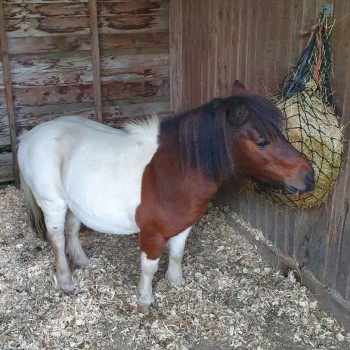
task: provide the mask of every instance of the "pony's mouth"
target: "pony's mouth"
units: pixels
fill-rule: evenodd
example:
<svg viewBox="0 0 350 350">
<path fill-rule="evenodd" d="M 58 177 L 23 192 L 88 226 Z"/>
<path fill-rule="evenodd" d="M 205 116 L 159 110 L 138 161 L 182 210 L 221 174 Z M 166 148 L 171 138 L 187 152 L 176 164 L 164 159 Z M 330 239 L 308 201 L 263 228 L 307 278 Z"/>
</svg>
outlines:
<svg viewBox="0 0 350 350">
<path fill-rule="evenodd" d="M 285 186 L 284 186 L 282 191 L 284 195 L 285 194 L 301 194 L 305 193 L 305 190 L 301 190 L 293 186 L 287 186 L 289 185 Z"/>
<path fill-rule="evenodd" d="M 278 182 L 267 182 L 257 181 L 258 182 L 267 189 L 270 188 L 277 189 L 281 190 L 283 194 L 303 194 L 309 190 L 309 189 L 305 187 L 305 188 L 301 190 L 301 189 L 296 187 L 292 185 L 289 185 Z M 256 181 L 254 178 L 253 180 Z"/>
</svg>

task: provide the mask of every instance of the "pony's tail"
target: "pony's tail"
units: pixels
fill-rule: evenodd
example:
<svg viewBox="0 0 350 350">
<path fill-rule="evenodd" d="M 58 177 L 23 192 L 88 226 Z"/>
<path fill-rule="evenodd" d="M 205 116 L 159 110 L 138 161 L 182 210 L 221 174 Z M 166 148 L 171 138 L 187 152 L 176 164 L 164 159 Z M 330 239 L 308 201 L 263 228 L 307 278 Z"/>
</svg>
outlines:
<svg viewBox="0 0 350 350">
<path fill-rule="evenodd" d="M 46 227 L 43 213 L 41 209 L 38 205 L 36 201 L 30 188 L 25 181 L 21 172 L 20 171 L 20 176 L 21 188 L 23 192 L 25 201 L 29 210 L 29 214 L 32 226 L 36 231 L 39 236 L 43 239 L 47 239 L 46 232 Z"/>
</svg>

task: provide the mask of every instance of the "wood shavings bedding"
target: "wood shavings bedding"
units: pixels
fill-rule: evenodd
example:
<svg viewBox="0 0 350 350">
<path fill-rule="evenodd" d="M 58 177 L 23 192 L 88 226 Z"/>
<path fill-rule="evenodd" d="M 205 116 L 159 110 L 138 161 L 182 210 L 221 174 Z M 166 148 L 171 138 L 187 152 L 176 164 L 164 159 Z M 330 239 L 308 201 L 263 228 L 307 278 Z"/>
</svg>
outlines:
<svg viewBox="0 0 350 350">
<path fill-rule="evenodd" d="M 154 282 L 157 304 L 151 314 L 143 315 L 136 312 L 136 287 L 139 275 L 138 235 L 124 236 L 112 236 L 94 233 L 85 228 L 81 234 L 82 243 L 92 262 L 88 269 L 74 271 L 78 287 L 73 295 L 68 296 L 52 288 L 53 264 L 48 244 L 40 240 L 31 229 L 20 191 L 11 186 L 0 191 L 0 349 L 102 349 L 106 350 L 117 349 L 204 349 L 208 350 L 243 349 L 269 350 L 274 349 L 350 349 L 350 335 L 344 331 L 330 314 L 320 310 L 316 302 L 307 290 L 295 281 L 293 274 L 286 278 L 267 264 L 250 244 L 225 223 L 225 216 L 221 210 L 211 207 L 199 223 L 195 226 L 186 246 L 184 262 L 184 275 L 187 279 L 187 285 L 182 288 L 170 289 L 164 277 L 167 259 L 164 255 Z"/>
</svg>

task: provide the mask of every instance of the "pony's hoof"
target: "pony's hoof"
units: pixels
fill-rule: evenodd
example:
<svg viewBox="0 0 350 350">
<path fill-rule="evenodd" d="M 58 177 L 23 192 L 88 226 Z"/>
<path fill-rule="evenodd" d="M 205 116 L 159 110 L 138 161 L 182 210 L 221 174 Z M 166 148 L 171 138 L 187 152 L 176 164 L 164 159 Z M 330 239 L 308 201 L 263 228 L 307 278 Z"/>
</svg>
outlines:
<svg viewBox="0 0 350 350">
<path fill-rule="evenodd" d="M 88 267 L 90 263 L 90 259 L 86 258 L 86 259 L 73 262 L 72 269 L 72 270 L 83 269 L 87 268 Z"/>
<path fill-rule="evenodd" d="M 182 280 L 174 281 L 168 281 L 170 287 L 174 288 L 179 287 L 184 287 L 182 286 L 186 285 L 186 279 L 182 278 Z"/>
<path fill-rule="evenodd" d="M 149 304 L 138 304 L 138 305 L 137 309 L 139 313 L 147 314 L 147 313 L 151 312 L 153 307 L 153 303 Z"/>
<path fill-rule="evenodd" d="M 186 283 L 186 279 L 183 277 L 182 276 L 174 278 L 170 277 L 170 274 L 166 273 L 166 278 L 170 287 L 181 287 L 185 285 Z"/>
<path fill-rule="evenodd" d="M 74 293 L 75 287 L 73 283 L 63 283 L 65 284 L 61 284 L 60 287 L 63 292 L 68 295 L 70 295 Z"/>
<path fill-rule="evenodd" d="M 59 279 L 54 275 L 53 274 L 52 283 L 55 290 L 61 290 L 66 294 L 68 295 L 73 293 L 75 289 L 75 284 L 74 286 L 73 278 L 71 277 L 67 279 L 61 280 L 63 279 Z"/>
</svg>

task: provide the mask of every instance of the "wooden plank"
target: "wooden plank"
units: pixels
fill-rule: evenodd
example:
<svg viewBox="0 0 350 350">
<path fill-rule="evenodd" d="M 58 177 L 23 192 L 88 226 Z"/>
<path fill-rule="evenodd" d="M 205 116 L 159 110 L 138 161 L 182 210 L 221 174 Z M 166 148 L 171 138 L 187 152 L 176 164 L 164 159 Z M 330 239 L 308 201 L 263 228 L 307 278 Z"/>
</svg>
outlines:
<svg viewBox="0 0 350 350">
<path fill-rule="evenodd" d="M 161 17 L 150 14 L 146 15 L 132 14 L 127 14 L 119 17 L 106 17 L 100 18 L 99 23 L 100 33 L 103 34 L 131 33 L 144 32 L 150 33 L 155 32 L 164 31 L 168 29 L 168 16 Z"/>
<path fill-rule="evenodd" d="M 126 33 L 110 34 L 100 35 L 100 46 L 101 50 L 105 50 L 125 48 L 147 48 L 151 47 L 164 48 L 169 48 L 169 34 L 168 29 L 164 31 L 146 33 L 139 32 L 141 33 L 124 34 Z M 176 18 L 180 18 L 178 13 Z M 178 23 L 175 25 L 179 25 Z"/>
<path fill-rule="evenodd" d="M 311 221 L 310 234 L 308 238 L 307 250 L 305 252 L 305 265 L 309 270 L 313 272 L 314 276 L 323 283 L 327 281 L 323 278 L 325 267 L 325 256 L 327 240 L 327 224 L 328 212 L 324 206 L 320 208 L 313 208 L 309 211 L 308 220 Z"/>
<path fill-rule="evenodd" d="M 10 62 L 10 67 L 13 78 L 14 87 L 52 84 L 50 85 L 77 83 L 92 83 L 93 79 L 92 72 L 92 63 L 90 57 L 78 56 L 69 57 L 69 55 L 64 54 L 62 55 L 54 55 L 47 58 L 43 57 L 39 58 L 35 57 L 32 59 L 28 56 L 22 57 L 18 56 Z M 168 70 L 169 64 L 169 55 L 162 53 L 150 54 L 138 54 L 114 56 L 109 55 L 101 57 L 101 65 L 102 73 L 106 80 L 111 76 L 115 74 L 128 79 L 133 76 L 140 77 L 158 77 L 169 76 Z"/>
<path fill-rule="evenodd" d="M 135 118 L 147 116 L 155 113 L 161 116 L 169 115 L 169 103 L 168 98 L 145 98 L 147 99 L 131 100 L 133 101 L 127 100 L 109 101 L 105 102 L 103 107 L 104 123 L 111 124 L 116 126 L 131 118 Z M 33 107 L 23 107 L 19 109 L 17 116 L 18 131 L 28 130 L 41 123 L 59 117 L 73 115 L 82 116 L 90 119 L 94 119 L 94 108 L 93 103 L 70 104 L 65 104 L 63 110 L 61 105 L 57 105 Z"/>
<path fill-rule="evenodd" d="M 275 71 L 274 76 L 274 87 L 272 91 L 275 93 L 282 82 L 284 78 L 288 73 L 291 68 L 288 63 L 288 59 L 284 59 L 288 57 L 289 49 L 289 43 L 290 33 L 292 29 L 291 24 L 289 19 L 290 15 L 293 10 L 288 2 L 283 1 L 278 3 L 278 11 L 280 14 L 280 18 L 278 22 L 277 31 L 279 34 L 277 37 L 278 42 L 277 46 L 276 55 Z"/>
<path fill-rule="evenodd" d="M 236 60 L 232 62 L 236 64 L 236 70 L 235 79 L 239 79 L 244 85 L 245 83 L 244 78 L 241 73 L 240 67 L 240 63 L 241 59 L 239 53 L 242 49 L 243 45 L 240 33 L 243 29 L 242 22 L 242 3 L 241 1 L 237 1 L 235 5 L 237 9 L 237 22 L 235 35 L 236 37 L 237 43 Z"/>
<path fill-rule="evenodd" d="M 228 7 L 227 11 L 229 15 L 228 21 L 230 24 L 227 28 L 227 36 L 228 58 L 227 56 L 228 64 L 228 72 L 229 78 L 227 83 L 229 84 L 229 95 L 233 94 L 232 93 L 232 86 L 233 82 L 237 79 L 237 73 L 236 69 L 237 65 L 236 60 L 237 45 L 236 34 L 236 30 L 237 30 L 233 24 L 235 22 L 238 15 L 237 12 L 237 8 L 234 2 L 228 2 Z"/>
<path fill-rule="evenodd" d="M 87 51 L 91 51 L 91 40 L 90 35 L 80 35 L 58 36 L 27 37 L 11 38 L 8 39 L 8 50 L 9 54 L 51 53 L 56 52 Z M 167 31 L 162 32 L 146 33 L 131 33 L 126 34 L 122 33 L 116 34 L 104 34 L 99 36 L 100 49 L 103 50 L 128 49 L 157 48 L 169 48 L 169 35 Z"/>
<path fill-rule="evenodd" d="M 350 225 L 349 205 L 350 197 L 347 191 L 348 195 L 344 200 L 343 213 L 342 220 L 339 229 L 338 237 L 338 241 L 337 258 L 335 264 L 336 267 L 335 272 L 336 275 L 335 288 L 343 297 L 349 300 L 349 281 L 348 279 L 350 275 L 349 257 L 350 241 L 348 236 Z M 348 183 L 347 189 L 349 192 L 350 187 Z"/>
<path fill-rule="evenodd" d="M 4 136 L 0 136 L 0 146 L 9 145 L 11 145 L 11 140 L 9 135 L 2 135 Z"/>
<path fill-rule="evenodd" d="M 68 6 L 66 3 L 59 2 L 41 3 L 14 3 L 4 2 L 4 12 L 5 18 L 9 19 L 13 19 L 51 17 L 76 17 L 85 16 L 85 17 L 89 15 L 88 7 L 86 3 L 82 2 L 75 1 L 71 1 Z"/>
<path fill-rule="evenodd" d="M 95 113 L 95 119 L 101 123 L 103 119 L 102 110 L 101 83 L 100 74 L 100 60 L 99 45 L 98 32 L 97 13 L 97 9 L 96 0 L 89 0 L 90 27 L 91 33 L 92 61 L 93 71 L 93 89 L 94 93 Z"/>
<path fill-rule="evenodd" d="M 42 4 L 49 3 L 49 4 L 56 3 L 66 3 L 77 2 L 77 0 L 29 0 L 25 0 L 26 3 L 33 3 L 37 4 L 42 3 Z M 123 2 L 121 3 L 129 2 L 133 2 L 138 0 L 99 0 L 96 2 L 101 3 L 106 2 L 113 3 Z M 23 3 L 23 0 L 4 0 L 6 1 L 6 3 L 10 4 Z M 78 0 L 80 2 L 84 3 L 88 3 L 89 0 Z M 162 2 L 165 0 L 151 0 L 154 2 Z"/>
<path fill-rule="evenodd" d="M 216 85 L 215 96 L 224 97 L 224 86 L 225 84 L 223 80 L 223 72 L 225 72 L 224 55 L 224 43 L 223 39 L 226 25 L 225 19 L 224 12 L 225 1 L 218 1 L 218 7 L 216 8 L 217 18 L 216 16 L 217 26 L 217 45 L 215 49 L 216 64 L 214 68 L 216 79 Z"/>
<path fill-rule="evenodd" d="M 5 90 L 6 105 L 8 114 L 8 119 L 10 135 L 12 151 L 12 155 L 13 175 L 15 179 L 15 184 L 19 187 L 19 173 L 17 161 L 17 156 L 16 143 L 17 139 L 16 130 L 15 114 L 13 102 L 13 98 L 11 82 L 11 77 L 9 64 L 9 60 L 7 50 L 7 44 L 5 28 L 5 19 L 3 9 L 3 2 L 0 2 L 0 41 L 1 53 L 3 69 L 3 79 Z"/>
<path fill-rule="evenodd" d="M 45 3 L 54 4 L 70 3 L 73 1 L 71 0 L 25 0 L 26 3 L 30 4 L 34 3 L 35 4 L 47 4 Z M 22 4 L 23 2 L 23 0 L 4 0 L 7 4 L 11 5 L 18 4 Z M 87 3 L 89 1 L 87 0 L 79 0 L 79 2 L 83 3 Z M 131 0 L 125 0 L 126 1 L 133 1 Z M 124 0 L 120 0 L 120 1 L 124 1 Z M 78 1 L 74 1 L 72 2 L 76 2 Z M 105 0 L 101 0 L 103 1 Z"/>
<path fill-rule="evenodd" d="M 15 107 L 28 106 L 37 106 L 49 104 L 85 102 L 93 101 L 93 85 L 83 83 L 78 85 L 44 86 L 35 86 L 28 88 L 17 88 L 13 90 L 14 100 Z M 169 78 L 153 79 L 146 78 L 142 80 L 116 81 L 101 82 L 102 96 L 104 100 L 125 99 L 133 99 L 156 96 L 160 97 L 169 96 Z"/>
<path fill-rule="evenodd" d="M 98 11 L 99 17 L 118 17 L 128 15 L 133 15 L 131 16 L 140 15 L 146 16 L 151 15 L 155 17 L 163 17 L 169 15 L 169 9 L 167 1 L 139 1 L 121 2 L 117 3 L 108 1 L 99 2 Z"/>
<path fill-rule="evenodd" d="M 14 181 L 13 168 L 13 158 L 12 153 L 0 153 L 0 183 L 3 182 L 10 182 Z"/>
<path fill-rule="evenodd" d="M 127 99 L 136 99 L 148 97 L 169 97 L 169 81 L 168 77 L 163 79 L 147 79 L 143 81 L 136 81 L 112 82 L 102 83 L 102 95 L 104 100 Z"/>
<path fill-rule="evenodd" d="M 89 17 L 62 18 L 56 17 L 46 17 L 44 18 L 34 18 L 29 21 L 25 18 L 19 19 L 7 19 L 5 25 L 6 32 L 8 38 L 31 37 L 54 36 L 86 35 L 90 35 L 89 22 Z"/>
<path fill-rule="evenodd" d="M 0 86 L 0 108 L 6 108 L 6 104 L 5 89 L 3 86 Z M 2 78 L 3 80 L 3 77 Z"/>
<path fill-rule="evenodd" d="M 265 48 L 265 59 L 264 66 L 266 70 L 265 75 L 264 82 L 265 88 L 266 86 L 267 91 L 275 91 L 274 72 L 274 68 L 276 56 L 275 57 L 276 49 L 276 40 L 275 42 L 276 36 L 276 30 L 275 25 L 268 26 L 267 31 L 266 43 Z M 275 13 L 277 6 L 276 0 L 272 0 L 269 4 L 269 12 L 267 20 L 266 19 L 267 23 L 274 23 L 274 19 L 276 15 Z"/>
<path fill-rule="evenodd" d="M 256 34 L 257 41 L 256 46 L 256 55 L 254 64 L 255 68 L 256 90 L 257 93 L 264 95 L 266 94 L 265 86 L 266 82 L 265 80 L 267 72 L 266 71 L 266 53 L 267 39 L 269 23 L 268 19 L 270 14 L 269 4 L 268 0 L 258 1 L 257 16 L 258 24 L 256 28 L 257 33 Z M 264 18 L 267 20 L 261 21 L 260 19 Z"/>
<path fill-rule="evenodd" d="M 286 209 L 285 228 L 285 251 L 288 256 L 293 257 L 295 253 L 294 251 L 295 243 L 295 226 L 296 218 L 298 214 L 298 211 L 294 209 Z"/>
<path fill-rule="evenodd" d="M 289 34 L 287 51 L 286 60 L 286 67 L 289 69 L 296 66 L 301 56 L 302 52 L 304 48 L 301 47 L 301 38 L 300 31 L 304 29 L 302 26 L 303 16 L 303 3 L 299 0 L 290 0 L 289 23 L 290 29 Z"/>
<path fill-rule="evenodd" d="M 267 238 L 271 241 L 274 242 L 276 229 L 276 216 L 277 206 L 269 201 L 266 201 L 265 213 L 266 219 L 266 229 L 265 233 Z"/>
<path fill-rule="evenodd" d="M 267 219 L 266 216 L 266 199 L 259 195 L 256 195 L 257 207 L 257 213 L 256 211 L 257 218 L 256 227 L 260 229 L 263 233 L 265 236 L 267 231 L 266 226 Z"/>
<path fill-rule="evenodd" d="M 106 69 L 110 68 L 123 70 L 127 71 L 129 67 L 135 68 L 136 67 L 150 67 L 165 66 L 169 66 L 169 53 L 153 53 L 151 54 L 144 54 L 124 55 L 116 57 L 110 56 L 105 56 L 101 58 L 101 65 L 102 69 Z"/>
<path fill-rule="evenodd" d="M 250 68 L 248 68 L 251 62 L 250 51 L 252 43 L 251 41 L 252 25 L 252 0 L 244 1 L 244 10 L 243 14 L 245 21 L 244 26 L 246 29 L 241 32 L 243 43 L 244 41 L 244 48 L 241 52 L 241 69 L 243 73 L 244 81 L 249 90 L 253 92 L 253 85 L 250 79 Z"/>
<path fill-rule="evenodd" d="M 183 88 L 183 39 L 182 35 L 183 31 L 183 8 L 181 0 L 174 0 L 170 2 L 170 21 L 169 25 L 170 35 L 170 49 L 169 47 L 170 55 L 170 80 L 171 84 L 170 89 L 170 108 L 171 112 L 178 112 L 182 106 L 183 102 L 183 94 L 182 96 Z"/>
<path fill-rule="evenodd" d="M 245 0 L 240 0 L 240 19 L 241 23 L 240 24 L 239 41 L 240 45 L 238 53 L 239 57 L 239 65 L 238 70 L 239 74 L 239 78 L 246 86 L 249 91 L 250 87 L 247 83 L 247 72 L 248 66 L 247 68 L 246 62 L 248 46 L 248 31 L 246 28 L 248 20 L 250 6 Z"/>
<path fill-rule="evenodd" d="M 10 54 L 47 53 L 73 51 L 87 51 L 91 50 L 90 35 L 74 35 L 66 36 L 53 36 L 31 37 L 8 38 L 8 53 Z"/>
<path fill-rule="evenodd" d="M 248 72 L 248 81 L 250 81 L 250 89 L 252 93 L 258 93 L 257 74 L 256 63 L 258 62 L 257 58 L 258 54 L 258 50 L 257 49 L 260 38 L 260 30 L 258 27 L 258 17 L 257 15 L 258 11 L 259 3 L 253 0 L 252 4 L 251 17 L 250 42 L 249 51 L 249 55 L 251 62 L 251 68 Z"/>
<path fill-rule="evenodd" d="M 198 93 L 199 91 L 199 100 L 203 103 L 207 102 L 210 98 L 208 95 L 208 86 L 207 81 L 209 66 L 208 62 L 209 50 L 209 35 L 200 35 L 198 39 L 200 43 L 200 53 L 204 59 L 201 59 L 197 62 L 199 70 L 199 74 L 198 78 L 202 83 L 199 88 Z M 210 29 L 209 28 L 209 12 L 205 6 L 200 6 L 198 10 L 198 14 L 201 21 L 201 25 L 203 29 L 203 32 L 209 33 Z"/>
</svg>

